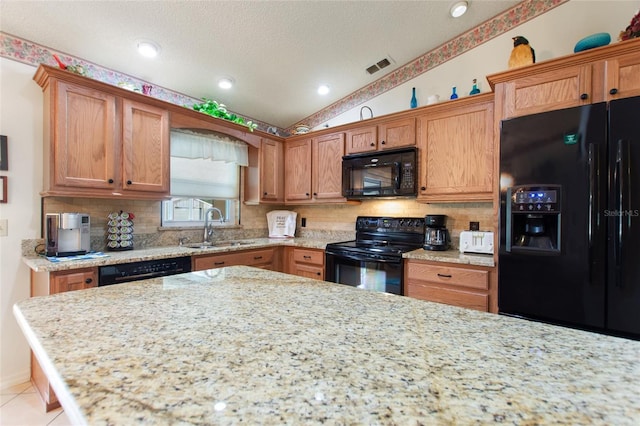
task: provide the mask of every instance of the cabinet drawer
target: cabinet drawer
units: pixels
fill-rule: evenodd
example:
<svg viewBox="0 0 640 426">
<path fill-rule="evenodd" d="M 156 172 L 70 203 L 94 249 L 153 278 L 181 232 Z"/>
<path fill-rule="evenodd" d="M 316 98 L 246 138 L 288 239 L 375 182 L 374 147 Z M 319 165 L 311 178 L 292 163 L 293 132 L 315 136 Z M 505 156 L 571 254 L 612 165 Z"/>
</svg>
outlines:
<svg viewBox="0 0 640 426">
<path fill-rule="evenodd" d="M 266 249 L 262 250 L 255 250 L 253 251 L 211 255 L 207 256 L 195 257 L 193 261 L 193 270 L 197 271 L 200 270 L 217 268 L 238 265 L 254 266 L 259 265 L 264 265 L 272 263 L 274 254 L 273 249 Z"/>
<path fill-rule="evenodd" d="M 482 290 L 489 290 L 489 271 L 458 268 L 454 267 L 429 265 L 412 262 L 408 262 L 407 267 L 407 281 L 416 281 L 433 283 L 472 288 Z"/>
<path fill-rule="evenodd" d="M 411 283 L 406 284 L 406 295 L 413 298 L 452 305 L 487 312 L 489 309 L 489 295 L 449 288 Z"/>
<path fill-rule="evenodd" d="M 239 264 L 250 266 L 267 264 L 273 262 L 274 253 L 273 249 L 266 249 L 264 250 L 257 250 L 249 252 L 242 253 L 238 255 L 240 258 L 241 263 Z"/>
<path fill-rule="evenodd" d="M 324 251 L 309 250 L 296 248 L 294 251 L 293 258 L 294 262 L 299 263 L 304 263 L 317 265 L 322 266 L 324 265 Z"/>
</svg>

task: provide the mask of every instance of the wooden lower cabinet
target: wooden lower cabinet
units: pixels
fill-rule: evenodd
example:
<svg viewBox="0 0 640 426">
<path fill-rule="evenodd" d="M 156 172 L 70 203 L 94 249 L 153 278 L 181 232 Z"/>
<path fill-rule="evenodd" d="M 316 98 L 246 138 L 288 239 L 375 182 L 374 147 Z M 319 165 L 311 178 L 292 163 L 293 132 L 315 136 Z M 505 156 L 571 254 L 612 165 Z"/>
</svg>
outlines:
<svg viewBox="0 0 640 426">
<path fill-rule="evenodd" d="M 285 272 L 294 275 L 322 280 L 324 279 L 324 271 L 325 267 L 324 262 L 324 250 L 318 249 L 291 247 L 285 247 L 286 253 L 286 267 Z"/>
<path fill-rule="evenodd" d="M 44 296 L 68 291 L 81 290 L 97 286 L 97 268 L 84 268 L 66 271 L 50 272 L 37 272 L 31 271 L 31 297 Z M 61 406 L 45 374 L 32 351 L 31 354 L 31 380 L 32 384 L 39 394 L 47 412 L 48 412 Z"/>
<path fill-rule="evenodd" d="M 488 312 L 497 313 L 497 275 L 496 268 L 476 266 L 444 264 L 440 262 L 432 262 L 408 259 L 405 263 L 405 296 L 441 303 Z"/>
<path fill-rule="evenodd" d="M 192 271 L 197 271 L 239 265 L 251 266 L 265 269 L 277 271 L 281 270 L 281 247 L 267 248 L 234 252 L 222 254 L 208 254 L 192 256 Z"/>
</svg>

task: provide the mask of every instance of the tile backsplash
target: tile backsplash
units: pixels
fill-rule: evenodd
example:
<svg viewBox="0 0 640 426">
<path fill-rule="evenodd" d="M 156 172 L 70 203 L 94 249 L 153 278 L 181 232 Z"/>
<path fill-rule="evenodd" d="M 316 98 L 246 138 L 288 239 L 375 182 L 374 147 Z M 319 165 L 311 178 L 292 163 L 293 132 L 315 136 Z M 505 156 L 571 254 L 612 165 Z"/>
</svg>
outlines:
<svg viewBox="0 0 640 426">
<path fill-rule="evenodd" d="M 266 212 L 273 210 L 292 210 L 297 212 L 297 236 L 311 238 L 325 238 L 339 240 L 353 239 L 354 235 L 356 217 L 362 216 L 423 217 L 428 214 L 447 214 L 447 227 L 451 234 L 454 248 L 457 247 L 460 232 L 469 228 L 469 221 L 479 221 L 481 230 L 494 230 L 497 224 L 492 203 L 467 203 L 423 204 L 411 199 L 399 200 L 370 200 L 352 204 L 279 206 L 275 205 L 241 205 L 241 224 L 237 226 L 227 226 L 216 229 L 214 236 L 215 240 L 268 237 Z M 115 211 L 127 211 L 135 214 L 134 227 L 134 248 L 176 245 L 180 237 L 187 237 L 191 241 L 200 241 L 202 237 L 200 229 L 179 229 L 161 228 L 161 201 L 96 199 L 53 197 L 43 198 L 43 215 L 50 212 L 78 212 L 91 214 L 91 246 L 93 250 L 104 250 L 106 245 L 107 215 Z M 301 227 L 301 218 L 306 218 L 306 227 Z"/>
</svg>

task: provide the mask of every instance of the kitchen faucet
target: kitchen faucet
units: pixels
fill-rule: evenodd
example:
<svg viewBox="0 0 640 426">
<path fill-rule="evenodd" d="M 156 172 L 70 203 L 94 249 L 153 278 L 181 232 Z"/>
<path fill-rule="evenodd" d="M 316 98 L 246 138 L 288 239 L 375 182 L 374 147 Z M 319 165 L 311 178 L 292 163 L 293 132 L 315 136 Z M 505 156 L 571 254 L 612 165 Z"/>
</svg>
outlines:
<svg viewBox="0 0 640 426">
<path fill-rule="evenodd" d="M 220 217 L 220 222 L 223 223 L 224 221 L 224 217 L 220 209 L 214 207 L 210 207 L 212 208 L 207 209 L 205 213 L 204 234 L 204 242 L 210 242 L 210 239 L 213 233 L 213 228 L 212 223 L 209 223 L 209 215 L 214 211 L 218 213 Z"/>
</svg>

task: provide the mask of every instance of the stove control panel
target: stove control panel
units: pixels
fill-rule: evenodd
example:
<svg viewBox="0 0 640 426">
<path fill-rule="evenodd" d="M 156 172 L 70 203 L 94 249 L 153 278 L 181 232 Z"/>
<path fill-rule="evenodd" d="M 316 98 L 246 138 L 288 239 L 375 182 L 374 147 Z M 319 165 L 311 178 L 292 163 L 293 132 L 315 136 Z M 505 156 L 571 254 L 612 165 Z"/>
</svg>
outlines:
<svg viewBox="0 0 640 426">
<path fill-rule="evenodd" d="M 356 231 L 382 232 L 393 233 L 415 233 L 424 234 L 425 224 L 424 217 L 416 218 L 412 217 L 408 218 L 382 217 L 358 217 L 356 223 Z"/>
</svg>

